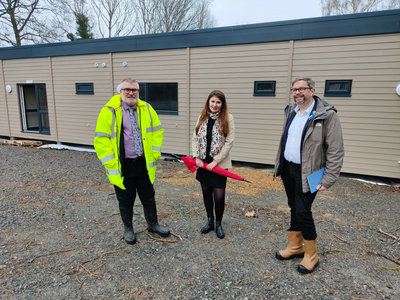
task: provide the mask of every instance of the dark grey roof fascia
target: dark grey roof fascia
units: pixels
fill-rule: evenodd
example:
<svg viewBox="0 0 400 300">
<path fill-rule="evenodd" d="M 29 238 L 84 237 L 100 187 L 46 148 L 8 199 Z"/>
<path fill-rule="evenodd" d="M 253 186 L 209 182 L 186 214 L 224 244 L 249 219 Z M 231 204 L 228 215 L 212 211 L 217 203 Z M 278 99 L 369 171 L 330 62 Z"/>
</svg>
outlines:
<svg viewBox="0 0 400 300">
<path fill-rule="evenodd" d="M 206 29 L 133 36 L 64 42 L 57 43 L 0 48 L 0 60 L 62 56 L 125 52 L 171 49 L 229 45 L 296 40 L 314 39 L 378 34 L 400 33 L 400 9 L 392 10 L 347 15 L 331 16 L 275 22 L 214 28 Z"/>
</svg>

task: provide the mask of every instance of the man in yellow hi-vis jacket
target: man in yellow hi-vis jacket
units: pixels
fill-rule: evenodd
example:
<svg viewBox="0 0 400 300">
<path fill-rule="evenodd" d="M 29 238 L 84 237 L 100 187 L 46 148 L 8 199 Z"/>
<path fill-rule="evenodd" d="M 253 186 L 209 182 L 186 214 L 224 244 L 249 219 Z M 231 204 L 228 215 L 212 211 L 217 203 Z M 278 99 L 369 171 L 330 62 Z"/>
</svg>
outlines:
<svg viewBox="0 0 400 300">
<path fill-rule="evenodd" d="M 114 186 L 124 227 L 124 239 L 129 244 L 136 244 L 136 238 L 132 226 L 134 200 L 137 192 L 142 203 L 145 217 L 148 225 L 148 231 L 157 233 L 164 237 L 169 236 L 169 230 L 160 226 L 158 222 L 154 190 L 153 186 L 156 168 L 156 162 L 160 157 L 164 130 L 158 117 L 151 105 L 139 99 L 139 84 L 135 79 L 127 78 L 122 81 L 120 95 L 114 95 L 102 109 L 98 117 L 94 142 L 94 146 L 98 157 L 104 166 L 110 182 Z"/>
</svg>

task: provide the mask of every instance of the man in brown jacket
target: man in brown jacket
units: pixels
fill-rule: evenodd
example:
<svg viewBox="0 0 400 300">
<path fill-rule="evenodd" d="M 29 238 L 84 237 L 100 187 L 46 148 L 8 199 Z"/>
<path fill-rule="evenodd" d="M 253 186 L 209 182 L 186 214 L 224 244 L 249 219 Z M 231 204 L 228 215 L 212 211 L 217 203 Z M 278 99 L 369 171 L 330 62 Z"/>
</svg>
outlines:
<svg viewBox="0 0 400 300">
<path fill-rule="evenodd" d="M 283 131 L 280 143 L 275 166 L 275 177 L 283 182 L 288 199 L 288 205 L 291 211 L 291 220 L 290 227 L 287 231 L 288 245 L 286 249 L 276 252 L 276 258 L 280 260 L 286 260 L 298 257 L 304 258 L 298 265 L 298 271 L 302 273 L 312 273 L 319 263 L 316 242 L 317 235 L 311 209 L 314 200 L 317 192 L 312 193 L 308 182 L 307 176 L 325 167 L 322 179 L 316 187 L 317 191 L 324 191 L 333 185 L 339 176 L 344 157 L 344 149 L 341 125 L 335 108 L 315 95 L 315 83 L 311 78 L 299 77 L 292 82 L 292 89 L 294 104 L 286 107 Z"/>
</svg>

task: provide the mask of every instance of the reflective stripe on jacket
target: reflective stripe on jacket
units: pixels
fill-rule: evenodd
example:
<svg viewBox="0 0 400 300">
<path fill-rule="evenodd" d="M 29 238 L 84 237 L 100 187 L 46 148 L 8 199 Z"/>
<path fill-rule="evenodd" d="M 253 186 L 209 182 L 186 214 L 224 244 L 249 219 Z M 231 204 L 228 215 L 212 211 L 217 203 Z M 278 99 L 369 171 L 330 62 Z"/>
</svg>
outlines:
<svg viewBox="0 0 400 300">
<path fill-rule="evenodd" d="M 123 182 L 124 178 L 123 176 L 120 155 L 122 124 L 122 118 L 121 95 L 115 95 L 110 100 L 102 109 L 98 117 L 94 142 L 94 147 L 98 157 L 104 166 L 109 179 L 110 183 L 117 186 L 122 189 L 125 189 Z M 161 156 L 161 150 L 164 130 L 159 119 L 157 114 L 150 104 L 138 99 L 137 104 L 139 127 L 141 132 L 147 169 L 150 181 L 154 183 L 156 168 L 156 162 Z"/>
</svg>

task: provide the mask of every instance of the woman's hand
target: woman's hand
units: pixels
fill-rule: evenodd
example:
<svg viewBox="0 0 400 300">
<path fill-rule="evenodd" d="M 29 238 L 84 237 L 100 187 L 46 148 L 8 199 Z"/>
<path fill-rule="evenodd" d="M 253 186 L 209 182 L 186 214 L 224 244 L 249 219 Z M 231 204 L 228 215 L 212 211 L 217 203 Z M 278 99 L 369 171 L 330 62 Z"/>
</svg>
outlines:
<svg viewBox="0 0 400 300">
<path fill-rule="evenodd" d="M 209 171 L 210 171 L 216 166 L 217 166 L 218 163 L 214 160 L 212 162 L 207 165 L 206 169 Z"/>
<path fill-rule="evenodd" d="M 196 157 L 195 159 L 197 167 L 202 168 L 203 168 L 204 165 L 202 160 Z"/>
</svg>

